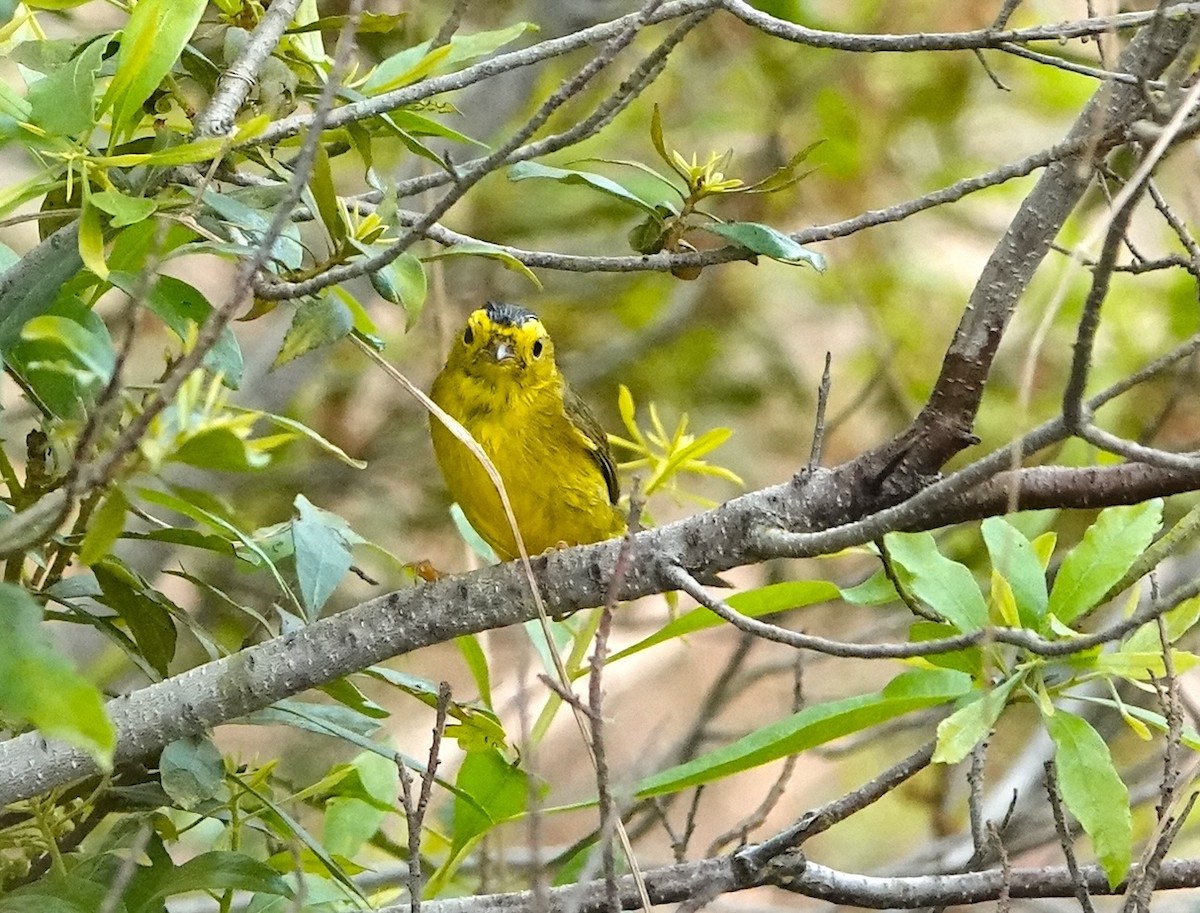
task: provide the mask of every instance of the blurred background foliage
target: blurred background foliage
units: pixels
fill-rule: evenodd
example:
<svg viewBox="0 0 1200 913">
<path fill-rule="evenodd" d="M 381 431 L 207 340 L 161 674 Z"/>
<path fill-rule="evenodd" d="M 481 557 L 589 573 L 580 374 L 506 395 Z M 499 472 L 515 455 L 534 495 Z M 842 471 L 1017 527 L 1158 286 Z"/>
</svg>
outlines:
<svg viewBox="0 0 1200 913">
<path fill-rule="evenodd" d="M 1036 175 L 814 248 L 827 260 L 824 274 L 768 260 L 708 268 L 692 282 L 657 273 L 536 272 L 543 288 L 492 259 L 429 260 L 429 298 L 414 327 L 362 279 L 345 288 L 369 310 L 392 362 L 426 388 L 467 313 L 489 298 L 519 301 L 537 311 L 555 339 L 562 366 L 611 432 L 622 433 L 617 391 L 623 383 L 640 407 L 653 403 L 669 429 L 686 413 L 693 429 L 730 428 L 733 436 L 709 458 L 757 488 L 784 480 L 807 461 L 823 356 L 833 356 L 826 465 L 846 460 L 896 434 L 924 402 L 978 272 Z M 564 168 L 593 156 L 657 164 L 648 126 L 657 105 L 669 147 L 688 157 L 733 152 L 725 174 L 753 183 L 813 142 L 812 175 L 779 194 L 718 198 L 710 207 L 724 218 L 762 222 L 788 232 L 889 206 L 1023 157 L 1059 140 L 1097 85 L 1092 78 L 985 51 L 990 74 L 972 53 L 856 54 L 811 49 L 770 39 L 718 13 L 675 50 L 663 75 L 600 135 L 546 161 Z M 234 329 L 245 357 L 245 373 L 231 403 L 299 420 L 367 467 L 357 469 L 300 439 L 272 450 L 267 468 L 235 474 L 174 467 L 171 480 L 219 498 L 246 531 L 288 520 L 297 495 L 345 519 L 358 535 L 388 550 L 355 549 L 355 561 L 377 584 L 349 575 L 333 596 L 328 612 L 413 581 L 411 562 L 455 573 L 475 563 L 450 517 L 448 500 L 433 463 L 424 411 L 345 342 L 271 369 L 295 308 L 287 303 Z M 793 701 L 792 651 L 758 643 L 751 649 L 728 628 L 700 633 L 615 666 L 608 681 L 611 755 L 619 779 L 668 763 L 687 731 L 699 695 L 727 678 L 737 685 L 715 719 L 692 737 L 711 745 L 785 714 Z M 639 214 L 588 188 L 545 181 L 512 182 L 498 172 L 482 182 L 442 221 L 478 239 L 529 249 L 589 255 L 624 255 Z M 1057 414 L 1087 273 L 1076 269 L 1034 366 L 1028 403 L 1019 391 L 1034 336 L 1067 264 L 1052 254 L 1024 299 L 992 374 L 968 459 L 1005 444 L 1015 432 Z M 116 551 L 229 651 L 262 633 L 235 604 L 265 609 L 280 598 L 270 574 L 169 544 L 124 540 Z M 1092 381 L 1096 389 L 1128 374 L 1198 328 L 1194 281 L 1178 270 L 1116 279 L 1105 312 Z M 932 769 L 882 807 L 813 843 L 849 870 L 896 857 L 895 829 L 878 823 L 900 810 L 915 855 L 923 837 L 949 834 L 963 824 L 963 793 Z M 985 27 L 997 13 L 998 2 L 779 1 L 760 8 L 814 27 L 861 33 L 945 31 Z M 591 53 L 581 50 L 454 94 L 436 119 L 486 144 L 500 140 Z M 1104 421 L 1125 436 L 1154 433 L 1164 445 L 1192 449 L 1200 439 L 1195 403 L 1177 396 L 1195 381 L 1195 363 L 1104 410 Z M 774 825 L 846 790 L 917 742 L 918 734 L 865 741 L 851 763 L 842 751 L 805 755 L 793 789 L 770 815 Z M 627 10 L 629 3 L 529 1 L 470 4 L 461 31 L 464 35 L 528 20 L 540 28 L 519 40 L 529 44 Z M 512 736 L 520 716 L 545 700 L 523 631 L 497 631 L 483 637 L 492 670 L 492 704 Z M 329 740 L 330 758 L 314 750 L 311 735 L 264 741 L 261 728 L 226 727 L 218 743 L 250 766 L 282 753 L 281 771 L 295 784 L 314 781 L 354 750 Z M 544 801 L 554 806 L 591 794 L 577 733 L 562 719 L 527 764 L 554 787 Z M 373 13 L 404 13 L 394 31 L 362 35 L 360 68 L 426 39 L 441 26 L 448 4 L 377 2 Z M 775 561 L 729 575 L 739 587 L 812 576 L 851 586 L 875 568 L 865 552 L 806 562 Z M 704 797 L 697 841 L 702 845 L 739 817 L 778 771 L 778 764 L 714 785 Z M 901 636 L 907 620 L 839 603 L 805 609 L 804 629 L 845 638 Z M 853 676 L 831 671 L 835 661 L 820 656 L 803 662 L 803 696 L 810 704 L 880 687 L 900 666 L 857 664 Z M 113 692 L 144 681 L 116 646 L 77 630 L 61 639 L 88 675 Z M 392 662 L 394 669 L 453 684 L 458 699 L 475 698 L 478 684 L 456 646 L 446 645 Z M 419 757 L 427 744 L 431 713 L 423 704 L 396 705 L 396 691 L 375 682 L 363 689 L 396 712 L 386 724 L 401 749 Z M 41 16 L 53 36 L 70 37 L 113 26 L 121 16 L 101 3 Z M 165 265 L 218 301 L 233 277 L 230 261 L 202 255 Z M 633 642 L 662 626 L 673 607 L 656 598 L 619 613 L 616 646 Z M 3 444 L 15 464 L 37 417 L 4 381 Z M 149 383 L 176 342 L 143 320 L 131 371 Z M 1016 9 L 1013 26 L 1087 16 L 1087 3 L 1029 0 Z M 400 179 L 428 172 L 433 166 L 396 145 L 376 144 L 375 170 Z M 350 150 L 331 159 L 340 194 L 366 189 L 362 160 Z M 1147 257 L 1174 251 L 1176 242 L 1160 222 L 1147 218 L 1132 229 Z M 590 812 L 552 817 L 542 838 L 559 847 L 587 832 Z M 548 129 L 564 128 L 615 86 L 611 75 L 558 112 Z M 943 549 L 982 568 L 982 543 L 973 527 L 948 537 Z M 4 226 L 0 239 L 16 251 L 35 245 L 38 228 L 29 222 Z M 175 673 L 206 658 L 199 640 L 183 637 L 169 667 Z M 692 490 L 719 502 L 739 492 L 727 479 L 693 478 Z M 1181 154 L 1160 172 L 1167 188 L 1194 180 L 1194 163 Z M 23 177 L 30 163 L 12 145 L 0 151 L 6 182 Z M 664 495 L 649 505 L 660 524 L 695 510 Z M 1096 189 L 1064 232 L 1066 244 L 1104 201 Z M 1095 63 L 1096 43 L 1071 42 L 1048 52 Z M 578 165 L 640 187 L 638 174 L 592 162 Z M 1057 459 L 1081 465 L 1097 459 L 1086 447 L 1071 443 Z M 1017 745 L 1029 731 L 1018 716 L 999 743 Z M 649 855 L 669 859 L 668 839 L 655 831 Z M 1086 519 L 1061 519 L 1060 540 L 1069 541 Z M 307 223 L 301 237 L 319 248 L 319 228 Z M 112 319 L 118 307 L 102 300 L 96 312 Z M 522 837 L 495 838 L 497 855 Z M 648 52 L 657 34 L 640 37 L 635 47 Z M 450 145 L 456 162 L 478 152 Z M 339 3 L 320 4 L 323 15 L 343 13 Z M 12 61 L 0 65 L 5 80 L 17 76 Z"/>
</svg>

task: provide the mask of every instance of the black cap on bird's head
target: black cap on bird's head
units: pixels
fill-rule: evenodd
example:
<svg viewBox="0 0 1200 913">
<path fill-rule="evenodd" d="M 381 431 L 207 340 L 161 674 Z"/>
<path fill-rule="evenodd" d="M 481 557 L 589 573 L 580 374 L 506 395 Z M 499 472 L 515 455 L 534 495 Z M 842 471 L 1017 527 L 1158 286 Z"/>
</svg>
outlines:
<svg viewBox="0 0 1200 913">
<path fill-rule="evenodd" d="M 538 319 L 535 313 L 519 305 L 505 302 L 487 301 L 484 308 L 489 319 L 495 324 L 503 326 L 519 327 L 530 320 Z"/>
</svg>

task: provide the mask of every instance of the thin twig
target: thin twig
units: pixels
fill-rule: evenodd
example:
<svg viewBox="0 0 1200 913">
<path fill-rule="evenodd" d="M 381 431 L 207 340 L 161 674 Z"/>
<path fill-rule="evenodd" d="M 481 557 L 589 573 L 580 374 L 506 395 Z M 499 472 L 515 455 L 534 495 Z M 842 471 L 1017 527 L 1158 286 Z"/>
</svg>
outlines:
<svg viewBox="0 0 1200 913">
<path fill-rule="evenodd" d="M 1044 763 L 1045 777 L 1045 786 L 1049 800 L 1057 833 L 1077 900 L 1083 913 L 1096 913 L 1087 884 L 1080 872 L 1073 848 L 1073 837 L 1065 819 L 1061 797 L 1058 788 L 1055 761 L 1049 760 Z"/>
<path fill-rule="evenodd" d="M 820 465 L 824 445 L 826 412 L 831 385 L 831 352 L 826 351 L 821 380 L 819 385 L 810 454 L 807 466 L 810 471 Z"/>
<path fill-rule="evenodd" d="M 976 865 L 985 858 L 988 843 L 987 834 L 991 822 L 985 822 L 983 814 L 984 796 L 984 773 L 988 744 L 988 739 L 984 738 L 972 749 L 970 766 L 967 776 L 967 781 L 970 789 L 968 801 L 969 818 L 973 847 L 973 861 Z"/>
<path fill-rule="evenodd" d="M 935 743 L 931 741 L 856 790 L 807 813 L 794 824 L 760 844 L 741 849 L 734 855 L 738 864 L 747 867 L 752 871 L 758 871 L 771 860 L 787 850 L 802 846 L 804 842 L 874 803 L 928 766 L 935 750 Z"/>
<path fill-rule="evenodd" d="M 472 0 L 454 0 L 453 6 L 430 44 L 431 51 L 449 44 L 455 34 L 460 27 L 463 15 L 470 4 Z"/>
<path fill-rule="evenodd" d="M 935 623 L 944 623 L 945 619 L 935 612 L 927 608 L 920 603 L 901 579 L 886 544 L 886 537 L 880 536 L 874 542 L 879 555 L 881 565 L 886 577 L 893 587 L 899 599 L 909 610 L 913 615 Z"/>
<path fill-rule="evenodd" d="M 600 842 L 609 913 L 619 913 L 620 907 L 618 895 L 616 867 L 611 838 L 614 828 L 615 811 L 604 739 L 603 699 L 602 680 L 618 597 L 629 569 L 633 538 L 640 529 L 640 521 L 643 503 L 636 479 L 631 493 L 626 529 L 609 584 L 607 596 L 593 642 L 593 649 L 589 665 L 588 715 L 590 720 L 590 735 L 595 764 L 600 824 Z"/>
<path fill-rule="evenodd" d="M 421 788 L 414 801 L 412 777 L 402 756 L 397 754 L 395 758 L 401 785 L 401 800 L 406 822 L 408 842 L 408 866 L 406 880 L 409 893 L 409 908 L 412 913 L 420 913 L 423 888 L 423 878 L 421 854 L 423 824 L 440 760 L 440 751 L 451 701 L 451 690 L 448 683 L 442 681 L 438 691 L 434 723 L 426 768 L 421 772 Z"/>
<path fill-rule="evenodd" d="M 797 632 L 751 618 L 740 613 L 727 603 L 714 597 L 685 569 L 671 565 L 663 570 L 664 575 L 675 586 L 720 617 L 743 631 L 776 643 L 845 658 L 880 659 L 896 659 L 943 654 L 987 642 L 997 642 L 1019 647 L 1037 656 L 1066 656 L 1115 640 L 1156 618 L 1181 601 L 1178 592 L 1159 602 L 1149 601 L 1129 616 L 1099 631 L 1064 640 L 1049 640 L 1022 628 L 991 627 L 954 636 L 911 643 L 855 644 Z"/>
</svg>

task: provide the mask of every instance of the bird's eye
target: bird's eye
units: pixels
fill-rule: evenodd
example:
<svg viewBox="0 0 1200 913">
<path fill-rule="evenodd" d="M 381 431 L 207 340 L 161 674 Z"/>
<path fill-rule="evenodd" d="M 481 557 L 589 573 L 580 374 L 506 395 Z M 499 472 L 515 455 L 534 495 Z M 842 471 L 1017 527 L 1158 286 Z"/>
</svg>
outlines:
<svg viewBox="0 0 1200 913">
<path fill-rule="evenodd" d="M 463 336 L 463 342 L 468 345 L 472 344 L 474 340 L 474 336 L 473 329 L 469 326 L 467 326 L 464 331 Z"/>
<path fill-rule="evenodd" d="M 532 354 L 534 358 L 539 358 L 542 354 L 544 346 L 542 340 L 536 340 L 532 347 Z"/>
</svg>

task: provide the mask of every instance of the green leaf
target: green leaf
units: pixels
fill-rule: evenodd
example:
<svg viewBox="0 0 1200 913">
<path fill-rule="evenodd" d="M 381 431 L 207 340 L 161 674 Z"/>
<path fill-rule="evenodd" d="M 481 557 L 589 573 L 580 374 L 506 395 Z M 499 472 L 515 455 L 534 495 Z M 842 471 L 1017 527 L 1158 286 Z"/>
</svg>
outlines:
<svg viewBox="0 0 1200 913">
<path fill-rule="evenodd" d="M 378 719 L 385 719 L 391 716 L 390 712 L 371 700 L 352 682 L 346 678 L 339 678 L 318 686 L 319 690 L 340 703 L 364 715 Z"/>
<path fill-rule="evenodd" d="M 107 382 L 115 364 L 115 353 L 104 322 L 90 309 L 72 298 L 52 305 L 48 313 L 33 318 L 25 325 L 20 342 L 9 352 L 7 362 L 15 372 L 22 376 L 43 403 L 57 416 L 71 418 L 81 414 L 81 407 L 91 402 Z"/>
<path fill-rule="evenodd" d="M 498 261 L 508 270 L 519 273 L 531 282 L 537 290 L 542 290 L 542 284 L 535 274 L 520 260 L 510 252 L 498 246 L 483 242 L 467 242 L 453 245 L 449 247 L 421 257 L 425 261 L 465 256 L 481 257 Z"/>
<path fill-rule="evenodd" d="M 881 568 L 865 580 L 854 586 L 847 588 L 841 588 L 840 595 L 843 600 L 854 605 L 874 606 L 885 605 L 898 601 L 899 597 L 894 586 L 888 577 L 886 571 Z"/>
<path fill-rule="evenodd" d="M 335 297 L 308 299 L 301 303 L 294 313 L 292 322 L 272 366 L 277 368 L 310 351 L 333 344 L 348 335 L 353 327 L 353 316 L 344 303 Z"/>
<path fill-rule="evenodd" d="M 245 854 L 228 851 L 209 851 L 193 858 L 172 870 L 164 871 L 157 887 L 149 896 L 143 910 L 155 909 L 150 903 L 169 897 L 194 891 L 246 891 L 290 898 L 292 893 L 282 876 L 269 866 Z"/>
<path fill-rule="evenodd" d="M 460 797 L 456 797 L 453 814 L 451 853 L 455 855 L 474 843 L 476 839 L 497 824 L 522 815 L 526 809 L 530 786 L 528 777 L 517 765 L 508 762 L 498 750 L 489 749 L 469 753 L 463 761 L 456 779 L 456 785 L 460 791 L 475 801 L 469 802 Z"/>
<path fill-rule="evenodd" d="M 235 551 L 232 540 L 218 535 L 202 533 L 193 529 L 171 527 L 143 533 L 133 532 L 126 534 L 126 538 L 162 542 L 211 551 L 229 557 L 235 557 Z"/>
<path fill-rule="evenodd" d="M 385 93 L 426 78 L 448 60 L 452 50 L 449 44 L 431 49 L 432 41 L 426 41 L 405 49 L 386 59 L 373 69 L 361 89 L 368 95 L 375 95 Z"/>
<path fill-rule="evenodd" d="M 29 320 L 22 333 L 22 339 L 32 342 L 57 343 L 68 352 L 72 359 L 91 377 L 103 383 L 108 381 L 115 366 L 115 355 L 108 333 L 98 333 L 93 322 L 89 321 L 86 326 L 68 317 L 53 315 L 43 315 Z"/>
<path fill-rule="evenodd" d="M 357 776 L 349 778 L 366 793 L 368 801 L 355 795 L 341 794 L 326 800 L 323 835 L 325 848 L 333 854 L 352 858 L 359 853 L 364 843 L 372 837 L 389 815 L 399 793 L 399 773 L 396 763 L 372 753 L 361 753 L 351 764 Z"/>
<path fill-rule="evenodd" d="M 520 22 L 504 28 L 465 35 L 455 35 L 449 43 L 431 51 L 429 41 L 405 49 L 381 62 L 371 73 L 362 88 L 364 92 L 374 95 L 407 85 L 438 72 L 447 72 L 476 58 L 488 55 L 530 31 L 536 31 L 537 26 L 529 22 Z"/>
<path fill-rule="evenodd" d="M 773 584 L 727 597 L 725 601 L 740 613 L 753 618 L 835 600 L 840 596 L 836 585 L 827 581 L 790 581 Z M 721 618 L 706 608 L 700 607 L 684 613 L 653 634 L 611 655 L 608 661 L 613 662 L 677 637 L 726 624 Z M 586 674 L 586 670 L 581 670 L 580 674 Z"/>
<path fill-rule="evenodd" d="M 983 673 L 983 650 L 978 646 L 973 646 L 965 649 L 935 654 L 923 657 L 924 661 L 935 667 L 958 670 L 972 676 L 973 680 L 980 681 Z M 919 620 L 910 625 L 909 642 L 914 643 L 957 636 L 962 633 L 952 625 L 924 620 Z"/>
<path fill-rule="evenodd" d="M 498 558 L 493 550 L 470 524 L 459 504 L 455 503 L 450 506 L 449 513 L 459 535 L 472 551 L 477 556 L 486 564 L 498 564 Z"/>
<path fill-rule="evenodd" d="M 1129 704 L 1105 698 L 1083 695 L 1079 695 L 1079 700 L 1098 705 L 1117 711 L 1124 717 L 1131 717 L 1165 734 L 1171 730 L 1167 720 L 1162 714 Z M 1186 725 L 1181 732 L 1181 743 L 1194 752 L 1200 752 L 1200 732 Z"/>
<path fill-rule="evenodd" d="M 304 731 L 341 739 L 367 748 L 361 743 L 380 729 L 379 721 L 342 705 L 321 704 L 284 698 L 272 705 L 239 718 L 239 722 L 255 725 L 285 725 Z"/>
<path fill-rule="evenodd" d="M 480 702 L 488 708 L 492 708 L 492 700 L 490 674 L 487 657 L 476 635 L 464 635 L 455 638 L 455 644 L 459 649 L 478 689 Z"/>
<path fill-rule="evenodd" d="M 38 258 L 37 268 L 29 271 L 21 283 L 13 282 L 0 293 L 0 356 L 5 356 L 19 340 L 22 328 L 29 319 L 48 312 L 58 296 L 61 288 L 83 265 L 74 245 L 59 246 L 56 251 L 44 245 L 26 256 Z"/>
<path fill-rule="evenodd" d="M 358 34 L 381 33 L 391 33 L 400 28 L 406 16 L 403 12 L 396 14 L 390 14 L 363 12 L 357 27 Z M 344 29 L 351 17 L 344 15 L 333 15 L 324 17 L 302 25 L 289 27 L 284 34 L 302 34 L 317 31 L 330 31 L 336 33 Z"/>
<path fill-rule="evenodd" d="M 989 601 L 991 609 L 991 616 L 994 622 L 1009 627 L 1022 627 L 1020 615 L 1012 588 L 1007 579 L 993 567 L 991 571 L 991 587 Z"/>
<path fill-rule="evenodd" d="M 165 792 L 183 809 L 190 809 L 203 802 L 221 797 L 225 773 L 224 761 L 220 752 L 208 736 L 193 736 L 172 741 L 162 751 L 159 764 L 161 784 Z"/>
<path fill-rule="evenodd" d="M 662 160 L 677 174 L 686 180 L 688 176 L 680 171 L 679 167 L 666 149 L 659 107 L 657 103 L 653 106 L 650 127 L 650 136 L 653 147 Z"/>
<path fill-rule="evenodd" d="M 25 5 L 32 9 L 39 9 L 57 11 L 69 9 L 82 5 L 90 0 L 26 0 Z"/>
<path fill-rule="evenodd" d="M 169 461 L 207 469 L 231 472 L 245 472 L 261 469 L 270 464 L 271 456 L 260 447 L 256 441 L 249 439 L 237 429 L 223 425 L 216 425 L 190 432 L 168 457 Z"/>
<path fill-rule="evenodd" d="M 406 314 L 406 332 L 411 330 L 419 318 L 425 302 L 427 291 L 427 280 L 421 260 L 412 254 L 406 252 L 378 270 L 369 274 L 370 281 L 376 292 L 388 302 L 403 306 Z M 375 255 L 387 245 L 356 245 L 369 257 Z"/>
<path fill-rule="evenodd" d="M 236 777 L 234 777 L 242 788 L 254 796 L 273 813 L 273 816 L 264 816 L 264 822 L 281 837 L 288 841 L 298 840 L 338 883 L 346 890 L 347 896 L 358 899 L 365 908 L 368 904 L 366 897 L 340 864 L 325 849 L 320 842 L 311 834 L 280 804 L 274 801 L 271 796 L 257 789 L 250 783 Z M 286 854 L 286 864 L 289 868 L 293 865 L 290 854 Z"/>
<path fill-rule="evenodd" d="M 981 531 L 994 569 L 1003 576 L 1011 588 L 1022 626 L 1035 630 L 1041 630 L 1048 603 L 1048 596 L 1044 570 L 1030 541 L 1017 529 L 1002 517 L 993 517 L 983 520 Z"/>
<path fill-rule="evenodd" d="M 203 195 L 203 201 L 208 209 L 220 216 L 225 225 L 220 227 L 226 236 L 231 237 L 246 245 L 258 244 L 269 228 L 272 217 L 263 209 L 273 206 L 274 202 L 264 201 L 250 189 L 220 193 L 208 188 Z M 272 261 L 288 269 L 297 269 L 304 260 L 305 250 L 299 239 L 298 232 L 293 225 L 286 228 L 275 241 L 271 250 Z"/>
<path fill-rule="evenodd" d="M 975 700 L 959 709 L 940 723 L 937 728 L 937 745 L 932 759 L 935 763 L 955 764 L 963 760 L 977 744 L 988 736 L 1006 706 L 1015 686 L 1022 681 L 1024 675 L 1014 675 L 998 686 L 983 693 Z"/>
<path fill-rule="evenodd" d="M 1165 661 L 1160 648 L 1140 652 L 1123 649 L 1098 655 L 1076 654 L 1074 658 L 1087 673 L 1121 677 L 1129 681 L 1147 681 L 1154 677 L 1163 678 L 1166 674 Z M 1172 653 L 1174 672 L 1183 675 L 1198 664 L 1196 654 L 1175 649 Z"/>
<path fill-rule="evenodd" d="M 826 267 L 824 257 L 819 253 L 809 250 L 778 230 L 764 224 L 751 222 L 733 222 L 729 223 L 713 223 L 697 226 L 703 230 L 720 236 L 750 251 L 784 263 L 811 266 L 821 273 Z"/>
<path fill-rule="evenodd" d="M 65 137 L 91 130 L 95 123 L 95 91 L 96 79 L 110 36 L 104 35 L 90 43 L 73 58 L 60 67 L 49 71 L 47 76 L 32 85 L 27 97 L 31 106 L 30 119 L 51 134 Z"/>
<path fill-rule="evenodd" d="M 115 143 L 123 140 L 135 130 L 143 116 L 141 106 L 169 73 L 186 45 L 207 5 L 206 0 L 140 0 L 133 10 L 122 34 L 116 60 L 116 69 L 101 106 L 102 110 L 112 109 L 112 133 Z"/>
<path fill-rule="evenodd" d="M 234 407 L 238 411 L 246 413 L 252 413 L 264 420 L 276 425 L 297 436 L 307 439 L 348 466 L 361 470 L 367 466 L 367 462 L 352 458 L 341 449 L 309 427 L 293 419 L 278 414 L 261 412 L 254 410 L 241 410 Z"/>
<path fill-rule="evenodd" d="M 1059 787 L 1063 801 L 1091 839 L 1096 855 L 1108 878 L 1109 884 L 1114 887 L 1125 878 L 1131 862 L 1132 826 L 1128 790 L 1118 774 L 1105 741 L 1086 720 L 1058 708 L 1051 716 L 1045 717 L 1047 729 L 1056 747 L 1055 757 Z"/>
<path fill-rule="evenodd" d="M 813 150 L 822 144 L 824 140 L 817 140 L 797 152 L 782 166 L 766 178 L 744 188 L 742 192 L 751 193 L 775 193 L 795 184 L 812 173 L 816 169 L 810 169 L 798 173 L 796 169 L 806 160 Z"/>
<path fill-rule="evenodd" d="M 72 874 L 62 875 L 51 873 L 33 883 L 19 887 L 0 897 L 0 913 L 92 913 L 103 908 L 111 891 L 110 884 L 103 884 Z"/>
<path fill-rule="evenodd" d="M 324 144 L 317 142 L 315 146 L 314 162 L 308 188 L 315 206 L 315 210 L 326 230 L 335 249 L 348 235 L 347 226 L 338 201 L 329 156 Z"/>
<path fill-rule="evenodd" d="M 971 678 L 963 673 L 947 670 L 914 670 L 903 673 L 887 685 L 882 691 L 809 707 L 784 719 L 761 728 L 731 743 L 685 763 L 651 776 L 638 783 L 635 795 L 639 800 L 714 781 L 879 724 L 919 709 L 945 704 L 967 693 L 971 687 Z"/>
<path fill-rule="evenodd" d="M 489 709 L 466 702 L 452 701 L 448 709 L 449 716 L 474 732 L 467 733 L 461 730 L 452 734 L 467 750 L 501 747 L 506 744 L 506 734 L 497 716 Z M 430 708 L 436 707 L 439 699 L 439 689 L 432 681 L 380 666 L 372 666 L 363 672 L 369 676 L 384 682 L 417 699 Z"/>
<path fill-rule="evenodd" d="M 146 662 L 163 677 L 167 676 L 169 663 L 174 658 L 177 642 L 177 630 L 172 615 L 172 609 L 179 611 L 169 600 L 116 558 L 111 556 L 94 564 L 92 569 L 103 594 L 98 599 L 121 616 Z"/>
<path fill-rule="evenodd" d="M 1149 544 L 1161 525 L 1163 503 L 1160 498 L 1138 504 L 1104 509 L 1086 532 L 1082 540 L 1062 561 L 1049 598 L 1048 611 L 1067 624 L 1092 608 L 1125 573 Z"/>
<path fill-rule="evenodd" d="M 0 129 L 4 129 L 3 119 L 9 119 L 19 122 L 24 122 L 28 120 L 32 112 L 30 102 L 21 96 L 4 81 L 0 81 Z"/>
<path fill-rule="evenodd" d="M 310 620 L 318 616 L 322 607 L 351 566 L 352 556 L 340 529 L 346 524 L 338 518 L 338 524 L 327 521 L 327 513 L 316 508 L 301 493 L 294 501 L 299 516 L 291 523 L 297 579 L 301 597 Z"/>
<path fill-rule="evenodd" d="M 598 174 L 570 169 L 564 169 L 533 162 L 519 162 L 508 168 L 508 179 L 515 182 L 528 179 L 543 178 L 567 184 L 576 184 L 588 186 L 658 218 L 658 213 L 655 203 L 644 200 L 617 182 Z"/>
<path fill-rule="evenodd" d="M 963 565 L 940 554 L 931 533 L 895 534 L 887 535 L 886 544 L 892 558 L 910 577 L 909 586 L 915 595 L 961 631 L 968 632 L 982 629 L 988 622 L 987 605 L 970 571 Z"/>
<path fill-rule="evenodd" d="M 0 714 L 7 729 L 28 721 L 49 738 L 62 739 L 88 752 L 96 763 L 104 769 L 110 769 L 116 739 L 113 727 L 106 715 L 99 691 L 81 676 L 52 646 L 41 625 L 42 610 L 23 589 L 8 583 L 0 583 L 0 642 L 5 646 L 0 652 Z"/>
<path fill-rule="evenodd" d="M 93 514 L 79 552 L 80 562 L 86 566 L 91 566 L 106 555 L 123 531 L 125 517 L 130 505 L 120 487 L 114 487 L 102 503 L 99 509 Z"/>
<path fill-rule="evenodd" d="M 89 198 L 92 205 L 113 217 L 110 222 L 113 228 L 123 227 L 140 222 L 148 218 L 156 209 L 155 200 L 130 197 L 113 190 L 92 193 Z"/>
<path fill-rule="evenodd" d="M 402 109 L 386 114 L 386 121 L 402 135 L 435 136 L 459 143 L 487 148 L 486 144 L 430 118 L 412 111 Z"/>
</svg>

